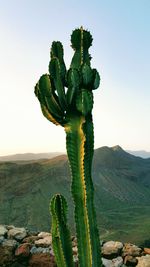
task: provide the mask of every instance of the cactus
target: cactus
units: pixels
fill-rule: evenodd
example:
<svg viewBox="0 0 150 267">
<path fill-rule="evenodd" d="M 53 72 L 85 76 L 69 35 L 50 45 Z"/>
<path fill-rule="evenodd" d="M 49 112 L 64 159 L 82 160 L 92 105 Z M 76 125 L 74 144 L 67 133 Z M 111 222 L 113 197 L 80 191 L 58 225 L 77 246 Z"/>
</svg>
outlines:
<svg viewBox="0 0 150 267">
<path fill-rule="evenodd" d="M 58 266 L 69 267 L 73 267 L 73 259 L 71 243 L 70 234 L 69 230 L 67 226 L 66 211 L 67 213 L 67 204 L 65 198 L 59 194 L 56 194 L 52 199 L 50 205 L 50 211 L 52 215 L 52 238 L 53 236 L 52 243 L 57 263 Z"/>
<path fill-rule="evenodd" d="M 81 27 L 80 29 L 75 29 L 71 36 L 71 45 L 74 50 L 74 53 L 69 70 L 67 72 L 63 57 L 63 45 L 59 42 L 53 42 L 51 48 L 49 68 L 49 74 L 43 74 L 35 87 L 35 93 L 40 102 L 43 115 L 54 124 L 63 126 L 66 133 L 66 147 L 72 175 L 72 182 L 71 189 L 75 207 L 75 217 L 78 251 L 79 263 L 80 267 L 98 267 L 102 266 L 100 251 L 100 246 L 99 235 L 96 220 L 96 215 L 94 205 L 94 189 L 91 175 L 91 171 L 94 147 L 94 139 L 92 115 L 93 101 L 93 91 L 99 87 L 100 77 L 96 69 L 91 69 L 91 57 L 89 53 L 89 49 L 92 44 L 92 37 L 89 31 L 85 30 Z M 52 226 L 52 234 L 54 251 L 57 264 L 59 267 L 68 266 L 73 266 L 71 252 L 68 244 L 69 258 L 66 254 L 67 242 L 69 243 L 69 232 L 66 221 L 66 203 L 63 197 L 56 195 L 51 202 Z"/>
</svg>

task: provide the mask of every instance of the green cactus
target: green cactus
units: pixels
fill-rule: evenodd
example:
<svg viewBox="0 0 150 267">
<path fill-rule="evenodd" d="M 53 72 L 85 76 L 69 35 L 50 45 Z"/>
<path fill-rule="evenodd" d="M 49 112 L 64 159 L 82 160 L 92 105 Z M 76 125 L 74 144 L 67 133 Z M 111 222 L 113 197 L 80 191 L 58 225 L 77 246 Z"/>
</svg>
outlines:
<svg viewBox="0 0 150 267">
<path fill-rule="evenodd" d="M 66 211 L 67 213 L 67 204 L 65 198 L 59 194 L 56 194 L 52 199 L 50 205 L 50 211 L 52 215 L 52 238 L 53 236 L 52 243 L 58 267 L 59 266 L 68 267 L 72 267 L 74 266 L 73 261 L 72 249 L 71 242 L 70 234 L 69 230 L 67 226 Z"/>
<path fill-rule="evenodd" d="M 74 30 L 71 36 L 71 45 L 74 50 L 74 54 L 71 63 L 70 68 L 67 72 L 63 58 L 63 45 L 59 42 L 53 42 L 51 49 L 51 59 L 49 65 L 49 74 L 44 74 L 35 87 L 35 93 L 40 102 L 43 115 L 54 124 L 63 126 L 66 133 L 66 147 L 72 175 L 72 182 L 71 189 L 75 207 L 75 217 L 79 263 L 80 267 L 98 267 L 102 266 L 100 251 L 100 246 L 99 235 L 96 220 L 96 215 L 94 205 L 94 189 L 91 175 L 91 171 L 94 147 L 94 139 L 92 115 L 93 101 L 93 90 L 99 87 L 100 77 L 96 69 L 92 69 L 90 64 L 91 58 L 88 50 L 92 43 L 92 37 L 89 31 L 82 28 Z M 67 246 L 67 241 L 69 244 L 69 234 L 66 235 L 66 241 L 63 231 L 69 233 L 66 226 L 66 219 L 65 202 L 63 198 L 58 195 L 53 198 L 51 203 L 52 223 L 52 234 L 55 256 L 58 267 L 69 266 L 73 266 L 71 256 L 67 257 L 65 253 Z"/>
</svg>

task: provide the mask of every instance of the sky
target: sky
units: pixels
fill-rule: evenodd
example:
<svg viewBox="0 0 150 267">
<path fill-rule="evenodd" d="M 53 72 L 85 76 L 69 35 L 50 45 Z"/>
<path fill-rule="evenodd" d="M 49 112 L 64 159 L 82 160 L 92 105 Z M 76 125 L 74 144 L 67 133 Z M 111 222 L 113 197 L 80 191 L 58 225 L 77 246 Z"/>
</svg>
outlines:
<svg viewBox="0 0 150 267">
<path fill-rule="evenodd" d="M 54 125 L 44 118 L 41 112 L 39 103 L 34 94 L 34 87 L 40 76 L 48 71 L 49 58 L 51 43 L 58 40 L 62 42 L 64 46 L 65 61 L 68 69 L 73 53 L 70 44 L 70 36 L 73 30 L 81 26 L 90 31 L 93 37 L 93 45 L 90 50 L 92 57 L 92 67 L 99 71 L 101 78 L 100 88 L 94 91 L 94 107 L 93 111 L 95 142 L 95 147 L 120 145 L 123 149 L 138 150 L 145 150 L 150 151 L 150 125 L 149 121 L 150 109 L 150 0 L 104 0 L 87 1 L 57 0 L 53 1 L 49 0 L 10 0 L 0 1 L 0 155 L 31 152 L 65 152 L 65 133 L 62 127 Z"/>
</svg>

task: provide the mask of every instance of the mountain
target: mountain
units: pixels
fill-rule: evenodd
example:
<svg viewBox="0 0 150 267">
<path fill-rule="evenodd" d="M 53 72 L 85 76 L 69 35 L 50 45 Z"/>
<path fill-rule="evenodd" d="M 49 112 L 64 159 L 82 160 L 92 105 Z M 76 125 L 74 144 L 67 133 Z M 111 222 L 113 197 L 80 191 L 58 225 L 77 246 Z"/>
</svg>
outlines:
<svg viewBox="0 0 150 267">
<path fill-rule="evenodd" d="M 150 158 L 150 152 L 148 152 L 144 150 L 139 150 L 135 151 L 127 150 L 127 152 L 135 156 L 138 156 L 144 158 Z"/>
<path fill-rule="evenodd" d="M 150 159 L 143 159 L 132 155 L 126 152 L 119 146 L 113 147 L 102 147 L 95 150 L 93 164 L 93 178 L 95 190 L 95 201 L 98 223 L 102 239 L 122 240 L 122 241 L 138 243 L 144 242 L 149 234 L 150 221 L 149 217 L 150 211 Z M 51 159 L 44 159 L 33 161 L 0 162 L 0 224 L 13 224 L 17 226 L 22 225 L 34 230 L 50 231 L 49 201 L 54 194 L 60 192 L 66 197 L 69 208 L 68 218 L 73 231 L 74 230 L 73 211 L 73 204 L 70 191 L 70 172 L 66 155 L 60 155 Z"/>
<path fill-rule="evenodd" d="M 0 161 L 15 161 L 22 160 L 20 161 L 24 160 L 27 161 L 31 160 L 46 159 L 50 159 L 57 156 L 63 154 L 60 152 L 53 152 L 51 153 L 29 153 L 17 154 L 5 156 L 0 156 Z"/>
</svg>

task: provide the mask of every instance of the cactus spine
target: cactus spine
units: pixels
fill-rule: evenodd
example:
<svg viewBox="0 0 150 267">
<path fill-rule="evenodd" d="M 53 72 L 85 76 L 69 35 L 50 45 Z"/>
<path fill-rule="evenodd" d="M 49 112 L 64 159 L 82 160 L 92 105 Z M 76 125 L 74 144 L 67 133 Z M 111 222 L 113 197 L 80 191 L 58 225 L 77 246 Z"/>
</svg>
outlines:
<svg viewBox="0 0 150 267">
<path fill-rule="evenodd" d="M 67 72 L 63 58 L 63 45 L 59 42 L 53 42 L 51 49 L 51 59 L 49 65 L 49 74 L 44 74 L 36 85 L 35 89 L 35 93 L 40 102 L 43 115 L 54 124 L 63 126 L 66 133 L 66 147 L 72 175 L 72 184 L 71 189 L 75 207 L 75 213 L 76 231 L 78 243 L 78 251 L 80 267 L 98 267 L 102 266 L 100 252 L 100 244 L 98 230 L 96 220 L 96 215 L 94 207 L 94 190 L 91 175 L 91 171 L 94 147 L 94 139 L 92 115 L 93 101 L 93 90 L 99 88 L 100 76 L 96 69 L 92 69 L 90 63 L 91 57 L 88 51 L 92 43 L 92 37 L 90 33 L 82 28 L 74 30 L 71 36 L 71 45 L 74 50 L 74 54 L 71 63 L 70 68 Z M 56 195 L 51 202 L 52 226 L 53 244 L 57 265 L 61 267 L 66 266 L 73 266 L 71 255 L 67 258 L 65 253 L 67 245 L 69 242 L 69 234 L 67 234 L 67 241 L 63 232 L 70 233 L 66 225 L 66 206 L 64 198 L 60 195 Z M 62 224 L 66 226 L 61 227 Z"/>
</svg>

